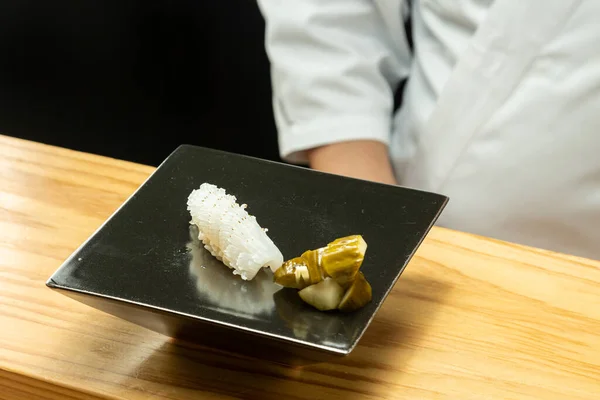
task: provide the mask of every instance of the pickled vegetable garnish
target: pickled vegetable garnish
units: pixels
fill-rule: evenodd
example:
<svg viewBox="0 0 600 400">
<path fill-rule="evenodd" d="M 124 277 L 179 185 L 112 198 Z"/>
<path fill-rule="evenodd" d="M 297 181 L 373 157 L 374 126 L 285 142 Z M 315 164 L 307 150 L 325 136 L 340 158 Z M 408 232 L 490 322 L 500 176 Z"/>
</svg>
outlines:
<svg viewBox="0 0 600 400">
<path fill-rule="evenodd" d="M 304 252 L 300 257 L 293 258 L 285 262 L 275 273 L 274 278 L 275 282 L 283 286 L 301 290 L 300 295 L 305 302 L 322 311 L 336 309 L 343 311 L 353 311 L 362 307 L 371 301 L 372 293 L 371 287 L 364 276 L 359 270 L 363 262 L 367 248 L 367 244 L 361 235 L 353 235 L 336 239 L 324 247 Z"/>
<path fill-rule="evenodd" d="M 359 272 L 350 287 L 346 291 L 338 306 L 339 310 L 346 312 L 354 311 L 364 307 L 367 303 L 371 301 L 372 295 L 372 289 L 362 272 Z"/>
<path fill-rule="evenodd" d="M 299 294 L 302 300 L 311 305 L 319 310 L 324 311 L 333 310 L 337 308 L 341 301 L 344 294 L 344 290 L 333 278 L 326 278 L 318 283 L 307 287 L 299 291 Z"/>
<path fill-rule="evenodd" d="M 322 274 L 318 265 L 309 261 L 303 257 L 297 257 L 287 261 L 275 272 L 274 277 L 276 283 L 289 288 L 301 289 L 324 280 Z"/>
<path fill-rule="evenodd" d="M 338 239 L 328 244 L 325 248 L 321 249 L 321 265 L 326 275 L 331 277 L 344 287 L 347 288 L 354 280 L 364 259 L 367 245 L 362 236 L 357 235 L 347 237 Z"/>
</svg>

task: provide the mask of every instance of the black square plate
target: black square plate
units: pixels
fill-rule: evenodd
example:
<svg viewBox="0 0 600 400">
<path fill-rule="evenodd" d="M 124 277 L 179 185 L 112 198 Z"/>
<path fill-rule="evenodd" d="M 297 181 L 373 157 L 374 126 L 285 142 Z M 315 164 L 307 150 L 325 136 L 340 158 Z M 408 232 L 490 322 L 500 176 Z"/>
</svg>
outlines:
<svg viewBox="0 0 600 400">
<path fill-rule="evenodd" d="M 193 146 L 183 145 L 167 158 L 155 172 L 48 280 L 48 286 L 102 310 L 174 337 L 188 337 L 214 347 L 266 356 L 276 352 L 282 362 L 293 362 L 297 358 L 319 360 L 328 355 L 346 355 L 352 351 L 416 250 L 448 201 L 447 197 L 437 194 L 336 176 L 306 169 Z M 319 312 L 304 304 L 293 289 L 282 289 L 272 282 L 272 273 L 262 271 L 253 281 L 245 282 L 212 257 L 195 241 L 186 204 L 188 194 L 204 182 L 211 182 L 236 196 L 240 204 L 245 203 L 287 259 L 297 256 L 306 250 L 320 247 L 341 236 L 362 234 L 369 246 L 361 270 L 372 285 L 373 301 L 364 308 L 351 314 Z"/>
</svg>

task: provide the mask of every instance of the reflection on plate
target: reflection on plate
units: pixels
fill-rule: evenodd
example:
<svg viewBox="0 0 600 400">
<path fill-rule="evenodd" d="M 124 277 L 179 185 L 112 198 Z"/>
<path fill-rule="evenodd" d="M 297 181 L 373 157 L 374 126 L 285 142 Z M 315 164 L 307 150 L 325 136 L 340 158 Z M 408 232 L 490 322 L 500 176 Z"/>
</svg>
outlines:
<svg viewBox="0 0 600 400">
<path fill-rule="evenodd" d="M 259 272 L 253 280 L 245 281 L 233 274 L 231 269 L 211 255 L 203 246 L 198 237 L 198 231 L 196 226 L 190 224 L 190 241 L 186 246 L 191 256 L 189 271 L 196 280 L 196 287 L 199 294 L 207 299 L 222 311 L 246 317 L 264 316 L 272 313 L 275 307 L 273 295 L 282 288 L 273 282 L 272 273 L 266 269 Z"/>
<path fill-rule="evenodd" d="M 292 289 L 284 289 L 274 294 L 274 299 L 278 314 L 285 322 L 292 331 L 297 339 L 306 340 L 324 345 L 336 347 L 339 335 L 347 335 L 344 322 L 345 320 L 337 311 L 327 312 L 321 312 L 305 304 L 300 298 L 296 290 Z"/>
</svg>

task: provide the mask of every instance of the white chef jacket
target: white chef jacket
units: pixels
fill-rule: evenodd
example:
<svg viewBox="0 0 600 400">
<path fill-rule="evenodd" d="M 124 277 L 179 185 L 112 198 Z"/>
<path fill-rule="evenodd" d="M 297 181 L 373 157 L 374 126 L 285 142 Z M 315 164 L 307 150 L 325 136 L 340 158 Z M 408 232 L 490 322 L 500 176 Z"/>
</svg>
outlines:
<svg viewBox="0 0 600 400">
<path fill-rule="evenodd" d="M 305 150 L 330 143 L 358 139 L 372 139 L 388 144 L 398 181 L 402 185 L 449 195 L 450 201 L 437 224 L 508 241 L 593 258 L 600 259 L 600 0 L 414 0 L 411 9 L 401 0 L 258 0 L 267 23 L 266 44 L 272 67 L 273 101 L 282 158 L 295 163 L 306 162 Z M 396 113 L 393 109 L 393 93 L 401 80 L 408 77 L 403 103 Z M 404 28 L 404 19 L 412 15 L 414 50 L 410 50 Z"/>
</svg>

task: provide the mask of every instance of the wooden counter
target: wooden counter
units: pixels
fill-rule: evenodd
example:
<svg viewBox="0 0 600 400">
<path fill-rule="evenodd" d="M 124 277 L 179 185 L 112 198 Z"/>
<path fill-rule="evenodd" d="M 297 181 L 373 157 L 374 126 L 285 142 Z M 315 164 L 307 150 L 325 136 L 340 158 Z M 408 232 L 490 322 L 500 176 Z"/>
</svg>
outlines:
<svg viewBox="0 0 600 400">
<path fill-rule="evenodd" d="M 46 288 L 44 282 L 61 264 L 147 177 L 154 168 L 0 136 L 0 399 L 192 399 L 209 398 L 308 399 L 331 398 L 339 399 L 380 398 L 409 399 L 600 399 L 600 263 L 592 261 L 509 244 L 438 228 L 433 229 L 354 352 L 341 362 L 296 369 L 230 357 L 178 342 L 85 306 Z"/>
</svg>

